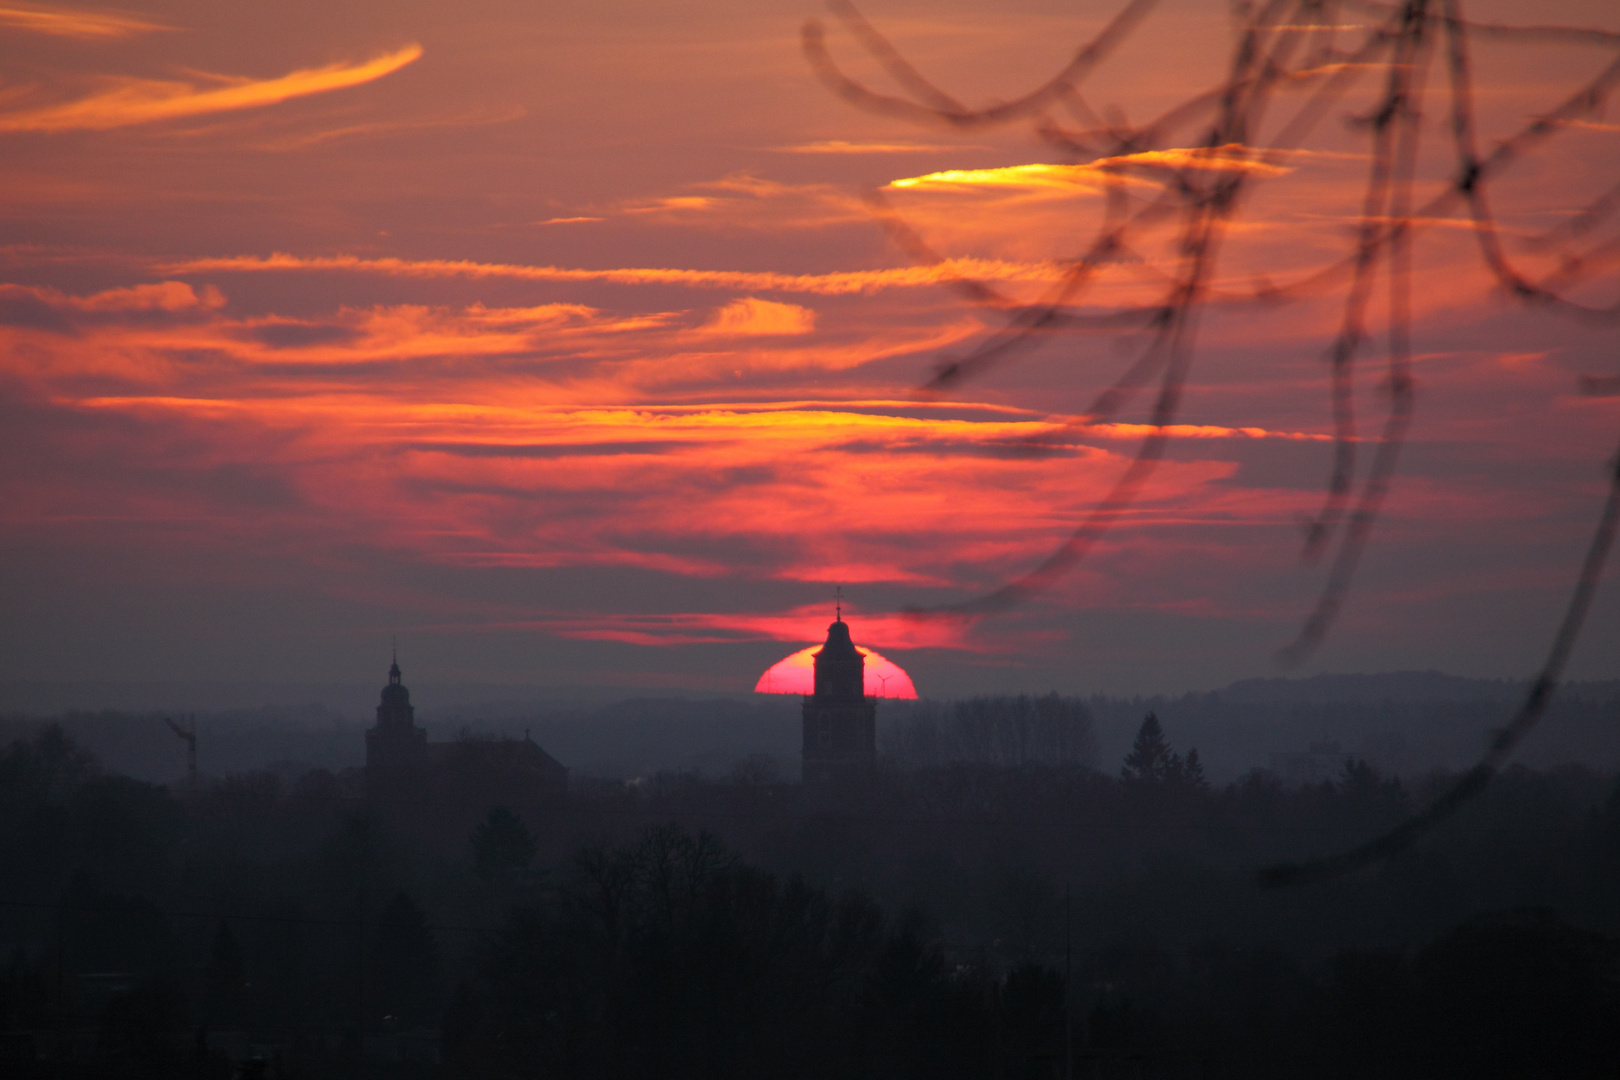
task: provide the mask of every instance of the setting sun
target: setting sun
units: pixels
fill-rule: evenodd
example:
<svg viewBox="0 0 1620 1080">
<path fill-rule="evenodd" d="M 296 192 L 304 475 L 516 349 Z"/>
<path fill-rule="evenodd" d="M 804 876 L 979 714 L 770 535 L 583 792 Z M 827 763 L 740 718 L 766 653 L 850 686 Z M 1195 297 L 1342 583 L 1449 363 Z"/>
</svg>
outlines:
<svg viewBox="0 0 1620 1080">
<path fill-rule="evenodd" d="M 811 645 L 793 653 L 774 664 L 761 675 L 754 688 L 756 693 L 797 694 L 811 694 L 814 689 L 814 657 L 824 646 Z M 918 695 L 909 675 L 900 667 L 871 649 L 857 645 L 856 649 L 864 658 L 864 691 L 867 696 L 901 699 L 917 699 Z"/>
</svg>

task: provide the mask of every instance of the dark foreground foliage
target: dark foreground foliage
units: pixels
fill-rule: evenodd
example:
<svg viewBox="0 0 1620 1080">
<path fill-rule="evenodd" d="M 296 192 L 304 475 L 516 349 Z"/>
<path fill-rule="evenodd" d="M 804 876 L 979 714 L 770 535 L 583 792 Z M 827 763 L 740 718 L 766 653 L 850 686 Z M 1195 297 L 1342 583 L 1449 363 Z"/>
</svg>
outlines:
<svg viewBox="0 0 1620 1080">
<path fill-rule="evenodd" d="M 1620 942 L 1569 926 L 1548 910 L 1528 909 L 1476 918 L 1415 954 L 1345 950 L 1317 965 L 1272 952 L 1205 948 L 1181 958 L 1153 949 L 1087 956 L 1067 998 L 1064 971 L 1033 963 L 997 973 L 984 963 L 950 958 L 928 917 L 915 910 L 890 919 L 864 895 L 840 896 L 736 862 L 709 836 L 652 828 L 632 847 L 582 849 L 564 885 L 545 901 L 515 909 L 472 980 L 460 987 L 446 1023 L 447 1074 L 594 1077 L 1059 1077 L 1070 1064 L 1085 1075 L 1210 1076 L 1611 1077 L 1620 1058 Z"/>
<path fill-rule="evenodd" d="M 268 773 L 237 776 L 188 796 L 103 772 L 74 742 L 51 730 L 0 752 L 0 1077 L 1008 1077 L 1187 1077 L 1614 1077 L 1620 1057 L 1620 788 L 1598 774 L 1512 772 L 1442 834 L 1369 874 L 1280 893 L 1257 888 L 1252 868 L 1263 860 L 1376 832 L 1424 796 L 1354 760 L 1320 784 L 1290 787 L 1262 771 L 1217 788 L 1186 766 L 1192 756 L 1149 728 L 1124 773 L 976 763 L 879 776 L 863 787 L 819 794 L 746 768 L 722 780 L 672 776 L 578 791 L 551 821 L 491 805 L 458 849 L 437 849 L 321 772 L 287 783 Z"/>
</svg>

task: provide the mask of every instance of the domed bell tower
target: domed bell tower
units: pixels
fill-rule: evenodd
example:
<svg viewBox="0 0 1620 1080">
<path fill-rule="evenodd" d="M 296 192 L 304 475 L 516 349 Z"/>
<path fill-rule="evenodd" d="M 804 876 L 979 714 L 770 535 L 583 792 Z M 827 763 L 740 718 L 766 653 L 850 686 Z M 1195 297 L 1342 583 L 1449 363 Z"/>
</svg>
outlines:
<svg viewBox="0 0 1620 1080">
<path fill-rule="evenodd" d="M 821 785 L 846 782 L 870 773 L 875 763 L 875 699 L 864 694 L 864 657 L 853 644 L 848 625 L 841 619 L 841 603 L 834 622 L 829 626 L 826 642 L 814 656 L 814 694 L 804 697 L 802 764 L 804 784 Z"/>
<path fill-rule="evenodd" d="M 387 798 L 407 789 L 426 764 L 427 753 L 426 732 L 414 724 L 414 710 L 408 690 L 403 684 L 396 652 L 376 710 L 376 725 L 366 731 L 366 785 L 369 796 Z"/>
</svg>

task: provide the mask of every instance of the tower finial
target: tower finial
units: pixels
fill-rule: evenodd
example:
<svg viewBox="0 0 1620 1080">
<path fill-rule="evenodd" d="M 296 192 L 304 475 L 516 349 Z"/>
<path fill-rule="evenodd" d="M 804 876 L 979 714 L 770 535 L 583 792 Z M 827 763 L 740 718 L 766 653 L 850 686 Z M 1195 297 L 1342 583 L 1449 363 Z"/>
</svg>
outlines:
<svg viewBox="0 0 1620 1080">
<path fill-rule="evenodd" d="M 835 621 L 842 621 L 841 616 L 841 592 L 842 588 L 839 584 L 835 590 Z"/>
</svg>

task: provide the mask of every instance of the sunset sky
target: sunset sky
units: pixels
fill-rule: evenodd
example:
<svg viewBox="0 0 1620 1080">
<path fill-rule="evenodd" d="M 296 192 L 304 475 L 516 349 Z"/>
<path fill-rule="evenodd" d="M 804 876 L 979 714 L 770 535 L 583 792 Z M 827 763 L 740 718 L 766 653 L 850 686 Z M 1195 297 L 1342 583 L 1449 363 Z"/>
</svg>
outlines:
<svg viewBox="0 0 1620 1080">
<path fill-rule="evenodd" d="M 1273 658 L 1308 614 L 1327 570 L 1300 560 L 1302 525 L 1320 506 L 1332 454 L 1326 352 L 1338 324 L 1343 288 L 1273 303 L 1208 304 L 1169 456 L 1120 523 L 1057 586 L 1010 611 L 973 620 L 907 617 L 905 609 L 969 600 L 1032 568 L 1061 543 L 1120 474 L 1146 432 L 1147 397 L 1109 425 L 1068 424 L 1135 356 L 1129 332 L 1053 334 L 1018 359 L 932 397 L 918 387 L 1005 321 L 949 285 L 967 276 L 1029 301 L 1050 290 L 1102 220 L 1102 166 L 1059 153 L 1025 122 L 965 130 L 861 111 L 816 79 L 799 41 L 820 0 L 233 4 L 178 2 L 96 9 L 0 2 L 0 680 L 380 681 L 395 635 L 410 680 L 743 692 L 777 659 L 824 637 L 838 585 L 855 638 L 905 668 L 924 697 L 998 691 L 1173 692 L 1282 673 Z M 1436 668 L 1465 676 L 1524 677 L 1541 663 L 1598 514 L 1620 425 L 1620 325 L 1515 305 L 1485 270 L 1463 211 L 1456 207 L 1415 234 L 1413 436 L 1340 622 L 1301 673 Z M 1298 152 L 1253 165 L 1252 190 L 1220 253 L 1216 289 L 1295 279 L 1351 253 L 1366 166 L 1371 76 L 1337 104 Z M 928 76 L 973 106 L 1015 97 L 1063 66 L 1119 3 L 869 1 L 860 8 Z M 1588 255 L 1575 297 L 1602 306 L 1620 295 L 1620 221 L 1581 213 L 1620 181 L 1620 104 L 1566 123 L 1492 190 L 1510 255 L 1539 275 L 1556 271 L 1560 251 Z M 1099 113 L 1137 124 L 1221 82 L 1232 40 L 1227 4 L 1178 0 L 1158 5 L 1084 85 Z M 1615 59 L 1620 43 L 1480 38 L 1473 47 L 1481 147 L 1544 115 Z M 1150 302 L 1173 262 L 1173 233 L 1160 229 L 1100 274 L 1088 310 Z M 1620 678 L 1620 590 L 1600 592 L 1570 674 Z M 1429 77 L 1419 201 L 1454 175 L 1443 67 Z M 1366 435 L 1380 420 L 1382 343 L 1370 340 L 1358 363 L 1357 408 Z M 1537 6 L 1535 21 L 1620 29 L 1612 1 Z M 876 191 L 946 263 L 920 263 L 874 216 Z M 835 19 L 827 46 L 850 73 L 893 90 Z M 1476 21 L 1523 22 L 1524 4 L 1468 4 Z M 1339 12 L 1348 43 L 1374 15 L 1371 4 Z M 1202 135 L 1192 124 L 1161 159 L 1172 167 Z M 1160 159 L 1124 163 L 1145 189 Z"/>
</svg>

